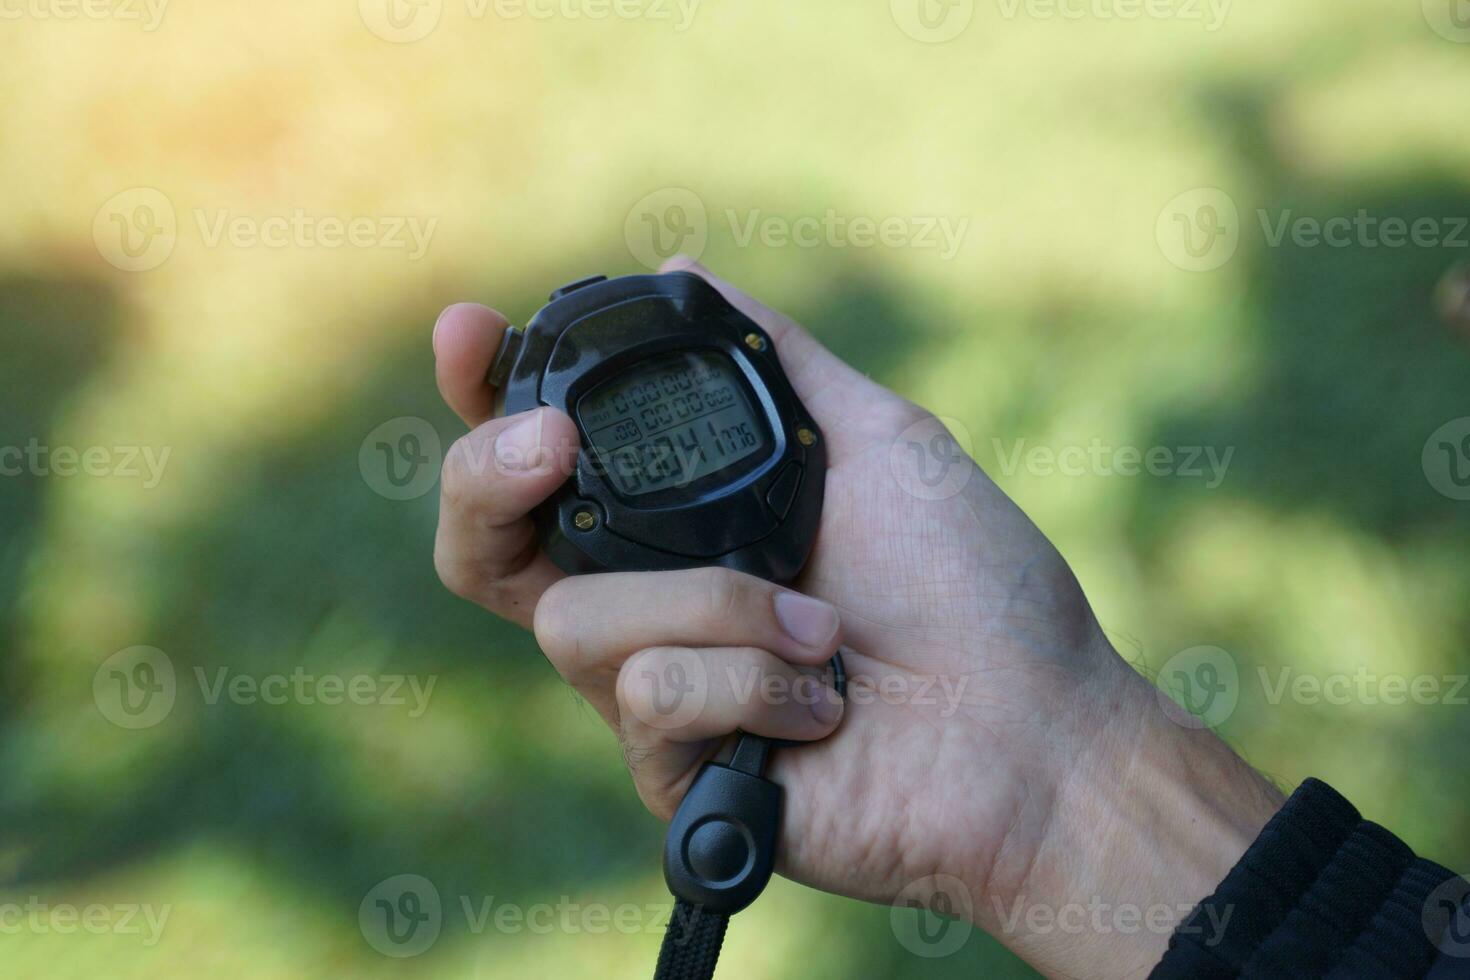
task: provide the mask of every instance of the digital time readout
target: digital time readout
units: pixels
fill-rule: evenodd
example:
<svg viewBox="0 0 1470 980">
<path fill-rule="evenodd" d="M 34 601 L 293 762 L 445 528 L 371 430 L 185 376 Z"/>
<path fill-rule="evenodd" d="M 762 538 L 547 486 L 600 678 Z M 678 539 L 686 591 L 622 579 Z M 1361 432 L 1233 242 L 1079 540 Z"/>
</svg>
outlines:
<svg viewBox="0 0 1470 980">
<path fill-rule="evenodd" d="M 688 351 L 650 359 L 598 387 L 579 402 L 577 411 L 596 463 L 624 496 L 636 496 L 689 484 L 731 466 L 767 448 L 766 437 L 736 367 L 725 355 L 712 351 Z"/>
</svg>

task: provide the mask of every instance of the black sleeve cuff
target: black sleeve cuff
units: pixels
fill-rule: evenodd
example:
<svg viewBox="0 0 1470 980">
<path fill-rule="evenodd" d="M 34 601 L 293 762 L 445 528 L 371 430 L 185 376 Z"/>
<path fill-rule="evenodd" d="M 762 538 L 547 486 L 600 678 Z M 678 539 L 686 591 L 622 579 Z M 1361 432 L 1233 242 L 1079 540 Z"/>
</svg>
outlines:
<svg viewBox="0 0 1470 980">
<path fill-rule="evenodd" d="M 1454 875 L 1443 867 L 1420 858 L 1384 828 L 1362 819 L 1356 808 L 1329 786 L 1309 778 L 1275 815 L 1214 893 L 1202 902 L 1178 928 L 1152 978 L 1317 977 L 1423 977 L 1439 953 L 1425 919 L 1427 898 Z"/>
</svg>

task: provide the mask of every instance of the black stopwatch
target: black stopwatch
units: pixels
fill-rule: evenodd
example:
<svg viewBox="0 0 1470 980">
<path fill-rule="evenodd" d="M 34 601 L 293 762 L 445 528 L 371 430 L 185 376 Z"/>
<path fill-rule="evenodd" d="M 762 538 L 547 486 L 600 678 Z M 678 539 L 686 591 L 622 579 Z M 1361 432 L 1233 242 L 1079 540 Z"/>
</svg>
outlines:
<svg viewBox="0 0 1470 980">
<path fill-rule="evenodd" d="M 795 580 L 812 549 L 823 504 L 826 458 L 822 433 L 784 375 L 770 336 L 698 275 L 677 272 L 611 279 L 599 275 L 559 288 L 523 330 L 508 330 L 489 374 L 507 415 L 549 405 L 569 415 L 578 427 L 581 446 L 573 476 L 533 514 L 542 547 L 555 564 L 570 573 L 664 570 L 720 565 L 782 584 Z M 728 762 L 703 766 L 669 826 L 663 860 L 666 881 L 678 901 L 661 950 L 656 980 L 691 980 L 712 976 L 728 917 L 748 906 L 766 886 L 774 866 L 783 790 L 764 776 L 772 742 L 742 733 Z M 837 693 L 846 687 L 840 655 L 830 665 Z"/>
<path fill-rule="evenodd" d="M 820 430 L 799 400 L 781 368 L 770 337 L 701 278 L 688 273 L 586 279 L 557 290 L 524 329 L 506 333 L 489 380 L 503 395 L 506 415 L 551 405 L 576 421 L 583 446 L 572 478 L 534 514 L 543 548 L 554 563 L 570 573 L 675 569 L 718 564 L 786 584 L 796 577 L 810 552 L 822 509 L 826 456 Z"/>
</svg>

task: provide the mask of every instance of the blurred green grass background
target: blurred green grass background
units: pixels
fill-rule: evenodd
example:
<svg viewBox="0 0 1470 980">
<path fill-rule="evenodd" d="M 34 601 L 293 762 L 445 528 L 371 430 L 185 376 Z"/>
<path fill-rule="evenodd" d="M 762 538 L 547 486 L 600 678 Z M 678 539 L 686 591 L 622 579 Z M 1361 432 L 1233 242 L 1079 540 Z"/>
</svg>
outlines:
<svg viewBox="0 0 1470 980">
<path fill-rule="evenodd" d="M 1271 246 L 1256 213 L 1449 219 L 1470 214 L 1470 50 L 1420 5 L 1341 0 L 1234 3 L 1216 30 L 1186 17 L 1046 16 L 1039 5 L 980 2 L 952 40 L 928 44 L 904 31 L 903 2 L 704 1 L 690 19 L 505 16 L 446 1 L 437 28 L 412 44 L 385 40 L 376 0 L 299 3 L 169 5 L 153 31 L 120 17 L 61 19 L 26 8 L 0 25 L 0 446 L 168 448 L 164 480 L 27 474 L 0 479 L 0 614 L 3 618 L 0 903 L 168 905 L 161 938 L 20 928 L 4 937 L 6 973 L 30 977 L 638 977 L 651 971 L 659 933 L 472 929 L 458 903 L 662 903 L 658 825 L 638 804 L 611 734 L 561 683 L 528 637 L 443 592 L 430 564 L 437 499 L 387 500 L 359 472 L 359 447 L 374 428 L 399 416 L 428 419 L 447 445 L 461 430 L 435 394 L 428 330 L 447 301 L 482 300 L 524 323 L 551 287 L 593 272 L 639 272 L 639 202 L 670 187 L 690 191 L 704 213 L 704 262 L 804 321 L 843 357 L 968 431 L 978 459 L 1069 557 L 1120 652 L 1149 672 L 1189 646 L 1224 647 L 1243 676 L 1238 706 L 1219 731 L 1284 786 L 1320 775 L 1431 858 L 1470 870 L 1470 781 L 1461 757 L 1470 725 L 1462 705 L 1270 703 L 1256 670 L 1445 677 L 1470 671 L 1470 504 L 1436 492 L 1420 461 L 1431 432 L 1470 412 L 1470 331 L 1437 308 L 1436 288 L 1468 255 L 1464 247 Z M 888 912 L 780 883 L 730 931 L 724 975 L 784 978 L 1030 976 L 1026 967 L 978 932 L 952 957 L 919 959 L 895 939 Z M 317 674 L 436 677 L 430 707 L 206 704 L 192 672 L 289 673 L 299 665 Z M 196 216 L 262 219 L 295 213 L 436 220 L 428 251 L 213 243 Z M 1226 479 L 1044 474 L 1003 465 L 1013 448 L 1086 446 L 1094 439 L 1116 446 L 1233 448 Z M 915 247 L 795 247 L 737 234 L 752 213 L 789 222 L 832 211 L 847 218 L 968 221 L 956 255 Z M 442 936 L 422 956 L 389 959 L 365 942 L 357 909 L 378 882 L 405 872 L 430 878 L 446 905 Z M 164 650 L 180 676 L 176 707 L 157 726 L 128 731 L 99 711 L 92 682 L 108 656 L 139 644 Z M 1221 188 L 1239 208 L 1239 251 L 1216 269 L 1181 271 L 1156 229 L 1169 201 L 1194 188 Z M 114 194 L 156 188 L 177 214 L 177 245 L 157 267 L 127 273 L 93 228 Z"/>
</svg>

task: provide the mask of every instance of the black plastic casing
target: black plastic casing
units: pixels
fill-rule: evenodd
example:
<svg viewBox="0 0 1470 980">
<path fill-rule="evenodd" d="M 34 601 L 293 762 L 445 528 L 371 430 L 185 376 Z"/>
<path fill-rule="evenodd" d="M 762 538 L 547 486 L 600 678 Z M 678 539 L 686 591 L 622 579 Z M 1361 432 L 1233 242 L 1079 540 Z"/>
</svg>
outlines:
<svg viewBox="0 0 1470 980">
<path fill-rule="evenodd" d="M 766 428 L 768 450 L 686 486 L 633 497 L 621 497 L 584 449 L 568 482 L 533 513 L 542 547 L 555 564 L 571 574 L 605 571 L 665 570 L 720 565 L 784 584 L 796 579 L 812 548 L 823 504 L 826 458 L 823 436 L 785 377 L 770 337 L 699 276 L 680 272 L 583 281 L 559 290 L 524 330 L 507 334 L 491 376 L 502 391 L 506 415 L 545 406 L 557 408 L 577 421 L 584 448 L 589 442 L 576 412 L 580 399 L 598 385 L 659 354 L 685 350 L 717 350 L 733 361 Z M 596 518 L 590 530 L 577 528 L 576 515 L 590 511 Z M 797 434 L 809 433 L 807 446 Z"/>
<path fill-rule="evenodd" d="M 702 767 L 671 822 L 665 838 L 663 869 L 671 893 L 701 909 L 723 915 L 733 915 L 747 907 L 764 891 L 774 870 L 783 800 L 783 788 L 769 779 L 710 762 Z"/>
</svg>

